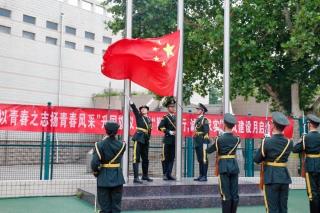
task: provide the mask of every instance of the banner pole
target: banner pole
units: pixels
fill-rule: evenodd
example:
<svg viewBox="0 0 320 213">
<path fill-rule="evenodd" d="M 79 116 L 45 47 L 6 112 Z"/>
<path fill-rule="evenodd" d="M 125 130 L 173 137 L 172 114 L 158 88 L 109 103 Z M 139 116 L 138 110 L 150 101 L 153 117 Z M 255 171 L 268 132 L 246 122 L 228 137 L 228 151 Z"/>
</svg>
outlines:
<svg viewBox="0 0 320 213">
<path fill-rule="evenodd" d="M 230 0 L 225 0 L 224 9 L 224 73 L 223 77 L 224 89 L 224 113 L 229 113 L 230 111 Z"/>
<path fill-rule="evenodd" d="M 180 31 L 180 43 L 178 63 L 178 70 L 177 95 L 177 115 L 176 144 L 176 175 L 177 181 L 181 181 L 182 171 L 182 138 L 183 140 L 182 133 L 182 110 L 183 112 L 182 103 L 182 93 L 183 75 L 182 77 L 183 71 L 183 32 L 184 10 L 184 0 L 178 0 L 178 28 Z"/>
<path fill-rule="evenodd" d="M 129 178 L 128 170 L 129 160 L 129 138 L 130 118 L 129 99 L 131 91 L 131 84 L 129 80 L 125 80 L 124 85 L 124 94 L 125 92 L 124 101 L 124 116 L 123 114 L 124 119 L 123 134 L 123 139 L 127 144 L 127 148 L 123 156 L 123 162 L 122 166 L 124 178 L 125 178 L 126 182 L 128 182 Z M 132 38 L 132 0 L 127 0 L 126 11 L 126 38 Z"/>
</svg>

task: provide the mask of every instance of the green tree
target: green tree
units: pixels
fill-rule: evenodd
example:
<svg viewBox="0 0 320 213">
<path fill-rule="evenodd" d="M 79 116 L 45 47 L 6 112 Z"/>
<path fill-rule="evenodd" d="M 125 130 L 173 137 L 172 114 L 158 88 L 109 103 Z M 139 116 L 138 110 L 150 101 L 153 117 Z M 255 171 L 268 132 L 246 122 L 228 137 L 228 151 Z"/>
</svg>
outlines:
<svg viewBox="0 0 320 213">
<path fill-rule="evenodd" d="M 233 98 L 239 95 L 247 97 L 252 96 L 260 100 L 272 100 L 275 108 L 285 109 L 289 113 L 300 115 L 300 108 L 304 109 L 310 106 L 317 96 L 316 90 L 319 89 L 320 77 L 319 69 L 315 68 L 312 72 L 307 72 L 320 61 L 319 49 L 320 27 L 320 0 L 307 1 L 295 0 L 275 0 L 271 1 L 259 0 L 233 1 L 231 12 L 231 94 Z M 223 1 L 201 0 L 185 0 L 184 86 L 184 95 L 186 99 L 195 91 L 202 95 L 207 95 L 210 89 L 214 88 L 221 89 L 222 85 L 223 59 Z M 150 1 L 134 0 L 133 27 L 133 37 L 156 37 L 174 31 L 176 27 L 177 8 L 176 1 L 168 0 L 154 0 Z M 107 23 L 107 27 L 117 33 L 125 28 L 125 0 L 105 0 L 105 6 L 113 1 L 113 6 L 108 9 L 113 15 L 113 20 Z"/>
</svg>

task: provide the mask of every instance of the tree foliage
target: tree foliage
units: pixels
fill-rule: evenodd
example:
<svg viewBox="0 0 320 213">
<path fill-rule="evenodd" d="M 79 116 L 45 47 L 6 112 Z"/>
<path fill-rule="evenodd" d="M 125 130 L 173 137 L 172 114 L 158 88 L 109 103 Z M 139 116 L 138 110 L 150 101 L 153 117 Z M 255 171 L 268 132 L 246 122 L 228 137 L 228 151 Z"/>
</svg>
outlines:
<svg viewBox="0 0 320 213">
<path fill-rule="evenodd" d="M 295 0 L 275 0 L 271 1 L 259 0 L 250 1 L 233 1 L 231 12 L 231 93 L 233 98 L 239 95 L 247 97 L 252 96 L 260 100 L 272 100 L 275 108 L 280 107 L 285 109 L 290 113 L 291 109 L 291 85 L 297 82 L 300 86 L 300 105 L 303 109 L 310 105 L 316 94 L 315 90 L 319 89 L 320 79 L 320 72 L 318 67 L 311 72 L 307 72 L 320 62 L 320 0 L 307 1 Z M 223 62 L 223 0 L 185 0 L 184 69 L 184 95 L 186 99 L 195 91 L 202 95 L 207 95 L 213 86 L 221 90 L 222 84 Z M 168 33 L 176 29 L 177 9 L 177 2 L 170 0 L 134 0 L 133 27 L 133 37 L 157 37 Z M 105 6 L 112 4 L 108 11 L 113 14 L 113 19 L 106 24 L 115 34 L 125 29 L 125 0 L 105 0 Z"/>
</svg>

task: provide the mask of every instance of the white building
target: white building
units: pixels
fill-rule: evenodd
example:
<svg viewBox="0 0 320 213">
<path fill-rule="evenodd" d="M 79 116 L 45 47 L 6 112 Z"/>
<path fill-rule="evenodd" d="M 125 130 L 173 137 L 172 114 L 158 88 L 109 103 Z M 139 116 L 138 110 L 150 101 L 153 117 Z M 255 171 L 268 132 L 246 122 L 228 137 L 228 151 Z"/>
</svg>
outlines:
<svg viewBox="0 0 320 213">
<path fill-rule="evenodd" d="M 115 36 L 105 29 L 105 21 L 111 18 L 100 5 L 101 0 L 4 0 L 0 0 L 0 103 L 39 104 L 46 104 L 49 100 L 55 105 L 71 106 L 92 107 L 92 94 L 101 92 L 108 87 L 109 80 L 101 74 L 100 69 L 103 53 L 109 44 L 121 38 L 120 34 Z M 112 81 L 112 89 L 123 89 L 123 81 Z M 133 90 L 141 90 L 137 86 L 133 86 Z"/>
</svg>

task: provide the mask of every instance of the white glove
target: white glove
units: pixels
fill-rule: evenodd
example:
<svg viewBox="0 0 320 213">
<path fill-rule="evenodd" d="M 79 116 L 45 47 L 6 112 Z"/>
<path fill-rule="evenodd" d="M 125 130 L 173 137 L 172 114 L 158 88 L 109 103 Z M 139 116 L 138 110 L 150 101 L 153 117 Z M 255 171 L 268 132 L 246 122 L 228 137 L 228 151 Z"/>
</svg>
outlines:
<svg viewBox="0 0 320 213">
<path fill-rule="evenodd" d="M 125 96 L 128 98 L 130 106 L 131 104 L 132 106 L 133 102 L 130 96 Z"/>
<path fill-rule="evenodd" d="M 171 131 L 170 129 L 169 134 L 171 135 L 175 135 L 175 131 Z"/>
<path fill-rule="evenodd" d="M 224 131 L 220 128 L 219 127 L 215 127 L 215 129 L 214 130 L 218 132 L 219 136 L 220 135 L 224 134 Z"/>
<path fill-rule="evenodd" d="M 264 133 L 264 137 L 269 137 L 267 138 L 271 137 L 270 134 L 266 133 L 265 135 Z"/>
</svg>

